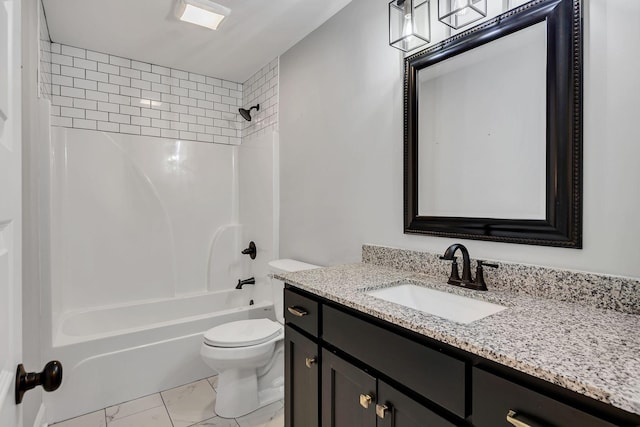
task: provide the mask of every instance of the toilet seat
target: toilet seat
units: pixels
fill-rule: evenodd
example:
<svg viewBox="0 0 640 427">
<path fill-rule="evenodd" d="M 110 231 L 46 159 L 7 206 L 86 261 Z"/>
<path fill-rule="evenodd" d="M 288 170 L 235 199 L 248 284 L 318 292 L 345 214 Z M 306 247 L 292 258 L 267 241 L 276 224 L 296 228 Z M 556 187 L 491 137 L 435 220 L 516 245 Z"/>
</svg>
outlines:
<svg viewBox="0 0 640 427">
<path fill-rule="evenodd" d="M 236 348 L 254 346 L 267 342 L 278 336 L 282 333 L 282 326 L 277 322 L 265 318 L 259 319 L 242 320 L 231 322 L 214 327 L 207 331 L 204 336 L 204 343 L 209 346 L 224 348 Z"/>
</svg>

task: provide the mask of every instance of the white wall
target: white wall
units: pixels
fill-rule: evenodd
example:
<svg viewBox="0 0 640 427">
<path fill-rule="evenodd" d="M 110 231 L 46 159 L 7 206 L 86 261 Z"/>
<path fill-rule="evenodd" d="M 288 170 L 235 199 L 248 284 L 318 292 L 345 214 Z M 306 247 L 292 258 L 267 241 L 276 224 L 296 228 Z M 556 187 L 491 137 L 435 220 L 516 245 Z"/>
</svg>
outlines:
<svg viewBox="0 0 640 427">
<path fill-rule="evenodd" d="M 338 14 L 283 55 L 280 60 L 281 219 L 280 248 L 282 257 L 293 257 L 319 264 L 333 264 L 359 261 L 361 243 L 368 243 L 439 252 L 458 239 L 403 235 L 403 81 L 403 58 L 400 52 L 388 46 L 387 0 L 355 0 Z M 464 240 L 473 256 L 636 277 L 640 277 L 640 223 L 637 219 L 640 208 L 640 170 L 637 166 L 640 150 L 637 121 L 640 116 L 640 55 L 640 2 L 633 0 L 585 0 L 584 121 L 584 249 L 578 250 Z"/>
</svg>

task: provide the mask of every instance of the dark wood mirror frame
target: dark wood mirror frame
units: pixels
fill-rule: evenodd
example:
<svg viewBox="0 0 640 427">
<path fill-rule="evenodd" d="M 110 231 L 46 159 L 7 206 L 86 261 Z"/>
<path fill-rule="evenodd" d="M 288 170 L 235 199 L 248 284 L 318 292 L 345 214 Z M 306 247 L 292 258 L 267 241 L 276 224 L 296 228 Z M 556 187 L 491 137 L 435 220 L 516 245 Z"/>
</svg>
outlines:
<svg viewBox="0 0 640 427">
<path fill-rule="evenodd" d="M 582 248 L 582 17 L 580 0 L 534 0 L 411 56 L 405 59 L 404 104 L 404 227 L 405 233 L 430 235 L 571 248 Z M 545 20 L 547 24 L 546 167 L 546 218 L 542 220 L 430 216 L 418 216 L 418 99 L 417 76 L 419 70 Z"/>
</svg>

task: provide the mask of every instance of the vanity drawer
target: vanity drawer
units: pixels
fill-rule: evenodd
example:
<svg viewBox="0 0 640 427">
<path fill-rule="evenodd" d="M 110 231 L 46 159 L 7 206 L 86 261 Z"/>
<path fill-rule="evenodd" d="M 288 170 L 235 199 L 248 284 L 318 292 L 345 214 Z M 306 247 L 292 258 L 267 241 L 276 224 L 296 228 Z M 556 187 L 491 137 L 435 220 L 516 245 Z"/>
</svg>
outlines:
<svg viewBox="0 0 640 427">
<path fill-rule="evenodd" d="M 473 367 L 472 403 L 473 425 L 477 427 L 511 427 L 515 425 L 528 425 L 532 427 L 544 427 L 548 426 L 559 427 L 615 427 L 615 425 L 517 384 L 478 368 Z M 515 424 L 506 420 L 510 411 L 513 411 L 512 418 L 525 424 Z"/>
<path fill-rule="evenodd" d="M 323 306 L 323 340 L 329 343 L 428 399 L 462 418 L 466 417 L 465 402 L 465 371 L 466 363 L 390 331 L 328 306 Z"/>
<path fill-rule="evenodd" d="M 318 335 L 319 315 L 320 307 L 319 303 L 307 297 L 292 291 L 289 289 L 284 289 L 284 316 L 287 323 L 293 325 L 317 338 Z"/>
</svg>

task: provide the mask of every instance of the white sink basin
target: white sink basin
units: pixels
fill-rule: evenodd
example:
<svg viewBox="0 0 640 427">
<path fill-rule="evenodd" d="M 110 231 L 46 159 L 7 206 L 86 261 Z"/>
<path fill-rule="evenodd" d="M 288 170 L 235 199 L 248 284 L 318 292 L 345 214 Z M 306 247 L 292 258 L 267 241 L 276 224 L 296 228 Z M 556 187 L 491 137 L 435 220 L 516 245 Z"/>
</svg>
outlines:
<svg viewBox="0 0 640 427">
<path fill-rule="evenodd" d="M 401 285 L 366 292 L 367 295 L 408 307 L 430 314 L 460 323 L 467 324 L 499 312 L 508 308 L 500 305 L 461 296 L 410 284 L 399 284 Z"/>
</svg>

